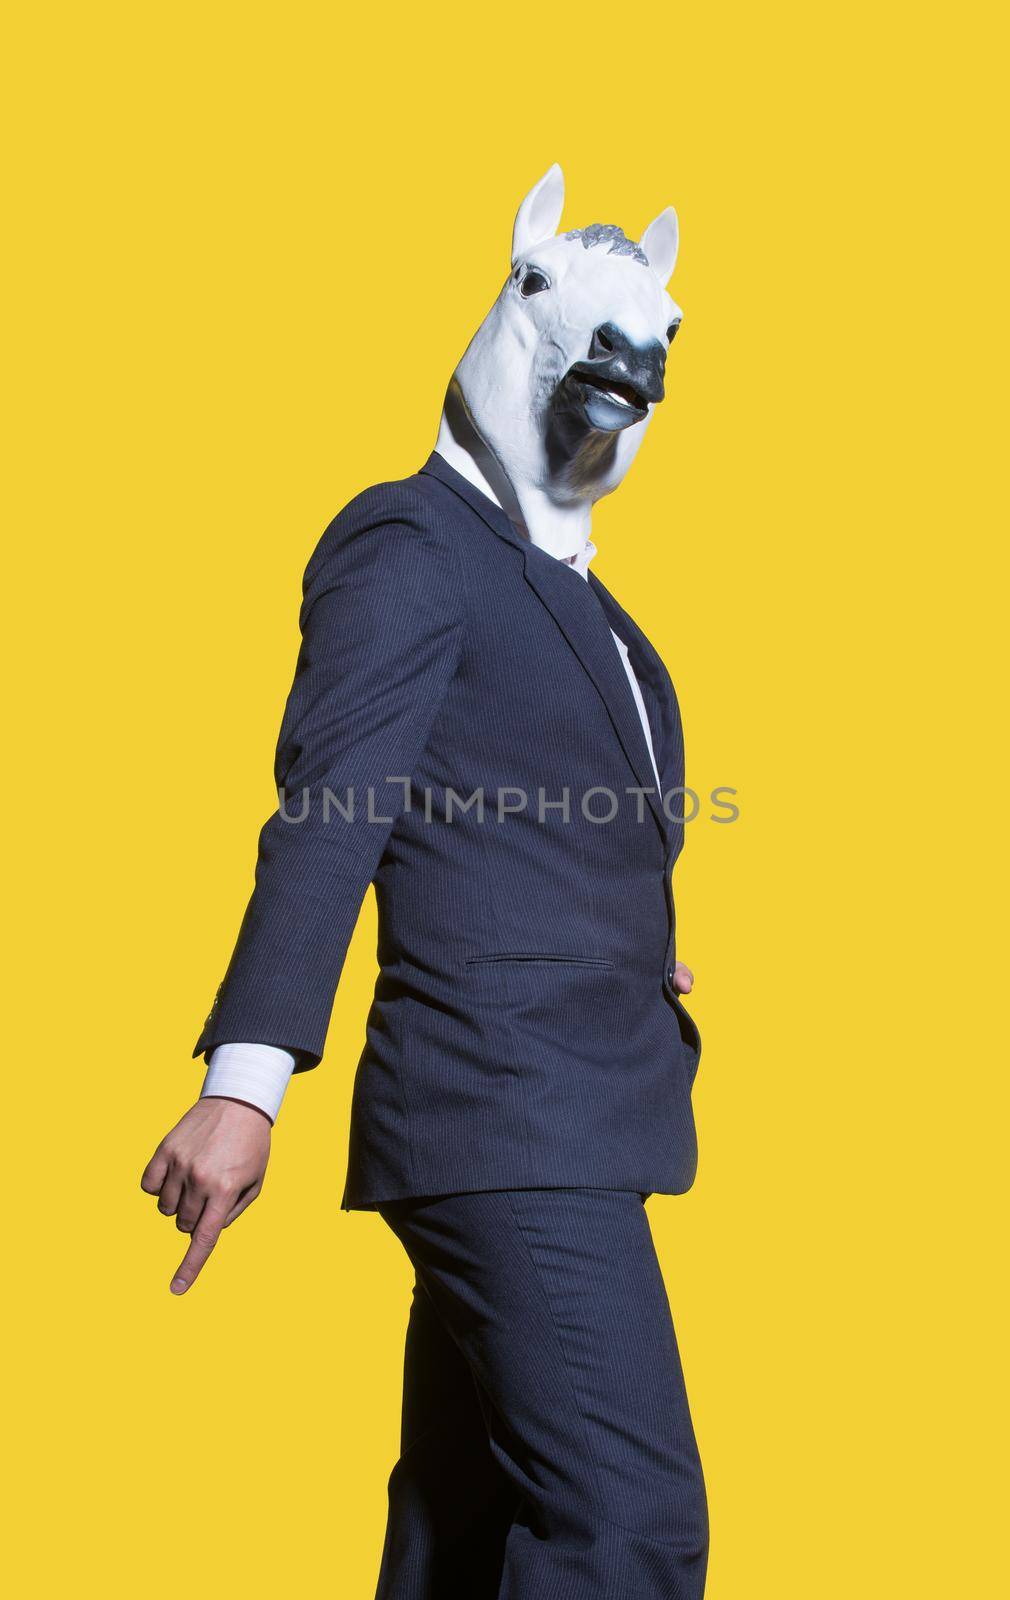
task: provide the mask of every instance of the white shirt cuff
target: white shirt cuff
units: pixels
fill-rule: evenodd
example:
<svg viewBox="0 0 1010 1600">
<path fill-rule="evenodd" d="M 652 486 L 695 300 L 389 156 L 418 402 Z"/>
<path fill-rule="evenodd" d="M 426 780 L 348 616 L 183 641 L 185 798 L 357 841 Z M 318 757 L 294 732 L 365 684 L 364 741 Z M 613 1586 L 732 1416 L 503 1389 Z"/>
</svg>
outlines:
<svg viewBox="0 0 1010 1600">
<path fill-rule="evenodd" d="M 242 1100 L 258 1106 L 274 1123 L 295 1066 L 295 1058 L 290 1052 L 276 1047 L 253 1043 L 228 1043 L 216 1047 L 211 1055 L 200 1097 L 221 1096 Z"/>
</svg>

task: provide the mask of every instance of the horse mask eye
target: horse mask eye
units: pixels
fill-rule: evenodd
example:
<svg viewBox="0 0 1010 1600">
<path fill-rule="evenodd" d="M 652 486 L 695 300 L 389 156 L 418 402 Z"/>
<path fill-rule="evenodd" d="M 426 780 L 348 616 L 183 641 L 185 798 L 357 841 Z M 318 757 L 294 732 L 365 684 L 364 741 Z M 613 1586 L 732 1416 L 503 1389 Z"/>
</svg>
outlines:
<svg viewBox="0 0 1010 1600">
<path fill-rule="evenodd" d="M 546 276 L 539 270 L 531 267 L 525 273 L 520 282 L 520 291 L 523 297 L 529 297 L 535 294 L 543 292 L 549 288 L 549 282 Z"/>
</svg>

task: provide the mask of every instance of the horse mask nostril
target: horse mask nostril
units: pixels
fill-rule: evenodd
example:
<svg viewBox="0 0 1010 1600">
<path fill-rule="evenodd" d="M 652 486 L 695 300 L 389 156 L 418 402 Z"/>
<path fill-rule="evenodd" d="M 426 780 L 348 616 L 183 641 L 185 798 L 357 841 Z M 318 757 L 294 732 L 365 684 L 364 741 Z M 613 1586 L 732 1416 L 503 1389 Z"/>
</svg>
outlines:
<svg viewBox="0 0 1010 1600">
<path fill-rule="evenodd" d="M 632 341 L 615 322 L 611 321 L 597 327 L 593 333 L 586 362 L 580 365 L 583 374 L 592 371 L 595 381 L 603 383 L 608 380 L 619 389 L 622 384 L 634 393 L 634 403 L 638 405 L 656 403 L 663 399 L 666 350 L 658 339 L 643 346 Z"/>
</svg>

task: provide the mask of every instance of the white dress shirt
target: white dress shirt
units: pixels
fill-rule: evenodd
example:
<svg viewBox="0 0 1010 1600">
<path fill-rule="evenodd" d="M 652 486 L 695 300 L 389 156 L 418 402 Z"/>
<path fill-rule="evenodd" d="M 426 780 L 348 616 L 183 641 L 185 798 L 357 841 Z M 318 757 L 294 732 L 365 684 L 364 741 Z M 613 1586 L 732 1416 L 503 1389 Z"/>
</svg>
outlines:
<svg viewBox="0 0 1010 1600">
<path fill-rule="evenodd" d="M 201 1091 L 201 1097 L 215 1096 L 236 1099 L 259 1107 L 274 1123 L 295 1066 L 295 1057 L 288 1051 L 272 1046 L 254 1043 L 228 1043 L 217 1046 L 212 1053 Z M 648 717 L 640 686 L 632 668 L 627 647 L 611 630 L 625 670 L 642 726 L 658 788 L 661 787 Z M 588 579 L 589 564 L 597 552 L 591 540 L 587 539 L 575 552 L 563 554 L 543 544 L 551 555 L 573 567 L 583 579 Z"/>
</svg>

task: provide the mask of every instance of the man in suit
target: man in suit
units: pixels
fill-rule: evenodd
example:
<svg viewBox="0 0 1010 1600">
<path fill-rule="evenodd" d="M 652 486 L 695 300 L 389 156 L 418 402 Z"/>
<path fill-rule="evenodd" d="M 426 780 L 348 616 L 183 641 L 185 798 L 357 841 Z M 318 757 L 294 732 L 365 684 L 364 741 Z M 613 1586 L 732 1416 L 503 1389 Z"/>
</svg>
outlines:
<svg viewBox="0 0 1010 1600">
<path fill-rule="evenodd" d="M 379 908 L 379 973 L 355 1083 L 345 1207 L 378 1209 L 404 1245 L 417 1273 L 405 1355 L 402 1455 L 393 1473 L 378 1600 L 699 1599 L 705 1586 L 706 1500 L 670 1313 L 643 1206 L 648 1195 L 687 1190 L 697 1165 L 691 1094 L 701 1041 L 681 998 L 692 978 L 676 958 L 672 868 L 682 845 L 683 740 L 674 688 L 654 648 L 591 571 L 590 506 L 622 479 L 657 403 L 680 313 L 664 289 L 676 252 L 676 217 L 664 211 L 637 243 L 601 224 L 556 237 L 564 189 L 553 167 L 525 199 L 515 223 L 511 276 L 453 376 L 435 450 L 417 474 L 365 490 L 327 528 L 305 572 L 301 652 L 280 735 L 275 773 L 282 804 L 261 832 L 255 886 L 228 971 L 194 1051 L 209 1061 L 202 1097 L 159 1146 L 141 1181 L 192 1240 L 172 1289 L 187 1290 L 225 1227 L 260 1192 L 273 1122 L 290 1077 L 319 1063 L 341 966 L 367 886 L 374 883 Z"/>
</svg>

